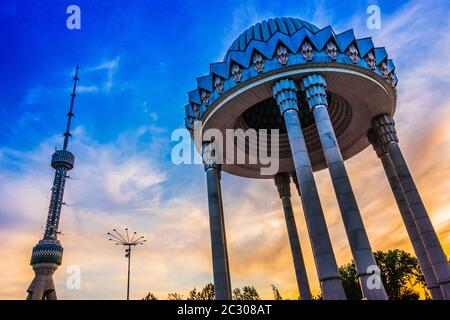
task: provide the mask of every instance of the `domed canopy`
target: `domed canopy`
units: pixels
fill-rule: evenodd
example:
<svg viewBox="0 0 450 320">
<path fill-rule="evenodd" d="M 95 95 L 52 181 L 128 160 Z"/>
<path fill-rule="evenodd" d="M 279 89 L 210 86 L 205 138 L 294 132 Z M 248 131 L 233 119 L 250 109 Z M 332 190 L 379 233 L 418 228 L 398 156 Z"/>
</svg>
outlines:
<svg viewBox="0 0 450 320">
<path fill-rule="evenodd" d="M 274 18 L 258 23 L 244 31 L 232 44 L 227 52 L 223 61 L 210 64 L 210 73 L 197 78 L 197 88 L 188 93 L 189 102 L 185 107 L 185 125 L 192 135 L 196 132 L 200 134 L 209 129 L 216 129 L 224 134 L 229 129 L 241 129 L 241 133 L 249 129 L 280 129 L 279 147 L 280 172 L 294 172 L 289 141 L 279 109 L 273 97 L 273 84 L 281 79 L 289 78 L 300 85 L 303 78 L 312 74 L 320 74 L 325 78 L 327 85 L 328 108 L 343 158 L 347 159 L 355 155 L 370 145 L 366 134 L 372 126 L 371 119 L 382 114 L 394 114 L 396 106 L 396 92 L 397 78 L 394 64 L 383 47 L 376 47 L 370 38 L 356 38 L 352 29 L 336 34 L 330 25 L 321 29 L 308 22 L 297 18 Z M 311 163 L 315 171 L 324 169 L 327 165 L 311 111 L 307 106 L 303 92 L 299 90 L 297 97 L 300 103 L 299 116 L 303 129 Z M 222 170 L 236 175 L 254 178 L 269 178 L 260 174 L 261 164 L 237 164 L 233 163 L 222 164 Z M 224 160 L 228 154 L 226 150 L 223 154 Z M 247 144 L 244 150 L 250 150 Z M 201 144 L 195 145 L 200 150 Z"/>
<path fill-rule="evenodd" d="M 287 17 L 283 17 L 281 18 L 277 18 L 265 20 L 250 27 L 246 30 L 233 42 L 228 51 L 245 50 L 251 40 L 255 40 L 266 41 L 273 35 L 277 32 L 280 32 L 290 36 L 298 31 L 303 27 L 305 27 L 312 32 L 315 33 L 319 31 L 318 27 L 306 21 L 297 18 Z"/>
</svg>

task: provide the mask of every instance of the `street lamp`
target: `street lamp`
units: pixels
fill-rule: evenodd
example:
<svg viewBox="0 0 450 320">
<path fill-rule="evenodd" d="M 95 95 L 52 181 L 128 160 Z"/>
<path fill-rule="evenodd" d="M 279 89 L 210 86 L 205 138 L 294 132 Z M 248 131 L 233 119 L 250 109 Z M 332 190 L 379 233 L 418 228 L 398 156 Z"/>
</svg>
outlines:
<svg viewBox="0 0 450 320">
<path fill-rule="evenodd" d="M 125 256 L 128 260 L 128 267 L 127 288 L 127 300 L 129 300 L 130 284 L 130 274 L 131 252 L 131 246 L 143 245 L 146 241 L 143 236 L 139 236 L 134 231 L 130 238 L 130 235 L 128 229 L 129 228 L 125 228 L 125 234 L 123 235 L 113 228 L 113 233 L 108 232 L 107 234 L 112 238 L 108 240 L 113 242 L 117 245 L 121 245 L 125 247 Z"/>
</svg>

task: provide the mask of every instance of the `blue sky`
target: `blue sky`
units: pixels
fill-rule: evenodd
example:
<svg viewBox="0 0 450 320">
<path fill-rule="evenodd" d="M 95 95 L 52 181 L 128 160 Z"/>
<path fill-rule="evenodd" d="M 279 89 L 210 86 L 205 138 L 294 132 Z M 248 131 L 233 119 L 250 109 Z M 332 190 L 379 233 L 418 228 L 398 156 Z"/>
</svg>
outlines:
<svg viewBox="0 0 450 320">
<path fill-rule="evenodd" d="M 147 124 L 153 120 L 150 114 L 157 117 L 159 126 L 171 130 L 183 124 L 183 106 L 186 100 L 186 93 L 195 87 L 195 78 L 208 72 L 209 64 L 219 60 L 225 53 L 227 47 L 244 28 L 264 17 L 270 17 L 274 14 L 299 16 L 314 22 L 321 27 L 336 21 L 345 27 L 345 23 L 355 15 L 364 15 L 368 4 L 374 1 L 352 1 L 352 7 L 342 1 L 319 2 L 241 1 L 116 1 L 112 3 L 108 1 L 2 1 L 0 15 L 5 45 L 0 55 L 3 70 L 0 84 L 9 94 L 0 96 L 1 118 L 8 126 L 0 134 L 1 145 L 29 148 L 55 132 L 61 131 L 63 118 L 68 104 L 67 92 L 70 85 L 67 79 L 75 64 L 80 63 L 80 85 L 92 90 L 95 85 L 99 90 L 81 95 L 77 107 L 77 124 L 84 126 L 90 135 L 102 141 L 109 141 L 117 137 L 123 131 Z M 68 30 L 65 26 L 67 5 L 77 3 L 81 8 L 82 30 Z M 317 8 L 334 7 L 333 21 L 321 21 Z M 380 3 L 386 16 L 399 5 L 393 6 L 389 0 Z M 86 71 L 102 65 L 106 66 L 95 71 Z"/>
<path fill-rule="evenodd" d="M 331 24 L 337 33 L 353 28 L 357 37 L 373 36 L 376 46 L 385 46 L 396 64 L 399 78 L 399 105 L 397 116 L 402 143 L 445 245 L 450 246 L 448 215 L 450 200 L 446 195 L 450 182 L 441 180 L 450 170 L 450 134 L 447 129 L 449 116 L 450 52 L 448 1 L 369 1 L 146 1 L 130 0 L 104 1 L 2 0 L 0 6 L 0 89 L 0 244 L 0 254 L 12 257 L 8 264 L 0 267 L 0 298 L 21 298 L 33 275 L 28 262 L 31 249 L 42 233 L 52 176 L 49 160 L 54 147 L 61 146 L 75 65 L 80 64 L 80 85 L 75 105 L 74 138 L 70 146 L 78 159 L 71 175 L 80 180 L 69 180 L 65 199 L 74 206 L 63 208 L 62 230 L 71 234 L 61 240 L 65 249 L 64 263 L 56 275 L 58 290 L 62 298 L 121 298 L 123 291 L 124 262 L 116 248 L 109 245 L 104 234 L 114 227 L 127 226 L 145 234 L 151 243 L 137 253 L 135 275 L 139 280 L 132 295 L 138 299 L 151 289 L 162 297 L 169 292 L 177 291 L 185 294 L 191 288 L 211 281 L 211 271 L 205 183 L 201 166 L 174 166 L 170 160 L 170 132 L 183 126 L 187 92 L 195 88 L 196 78 L 209 72 L 209 64 L 221 60 L 232 41 L 247 27 L 265 18 L 280 16 L 294 16 L 310 21 L 321 28 Z M 263 295 L 270 298 L 270 282 L 279 285 L 283 294 L 295 297 L 295 284 L 287 237 L 278 197 L 270 181 L 252 181 L 224 175 L 223 181 L 233 285 L 254 284 Z M 368 149 L 347 163 L 374 249 L 400 248 L 411 249 L 391 196 L 386 196 L 387 184 L 375 155 Z M 349 262 L 349 251 L 328 175 L 322 171 L 317 178 L 339 264 Z M 317 281 L 299 201 L 293 199 L 310 277 L 317 291 Z M 66 267 L 72 264 L 80 265 L 83 272 L 83 290 L 74 292 L 64 288 Z M 81 7 L 81 30 L 67 30 L 66 25 L 66 7 L 75 3 Z M 372 4 L 379 4 L 382 16 L 382 30 L 368 30 L 366 8 Z M 395 239 L 383 240 L 394 232 L 399 232 Z M 102 288 L 112 283 L 114 287 L 106 293 Z M 15 272 L 7 277 L 2 267 Z M 374 187 L 373 193 L 365 192 L 367 185 Z M 384 223 L 388 215 L 391 223 Z"/>
</svg>

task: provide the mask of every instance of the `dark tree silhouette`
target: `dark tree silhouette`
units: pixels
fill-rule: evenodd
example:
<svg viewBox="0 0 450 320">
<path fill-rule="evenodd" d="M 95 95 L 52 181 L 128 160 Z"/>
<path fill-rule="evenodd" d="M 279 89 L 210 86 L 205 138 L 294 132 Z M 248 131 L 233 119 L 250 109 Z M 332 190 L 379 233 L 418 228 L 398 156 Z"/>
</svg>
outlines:
<svg viewBox="0 0 450 320">
<path fill-rule="evenodd" d="M 153 293 L 149 292 L 146 297 L 143 298 L 143 300 L 150 300 L 155 301 L 153 300 L 157 300 L 159 299 L 155 296 L 154 295 Z"/>
<path fill-rule="evenodd" d="M 385 252 L 379 251 L 373 253 L 381 272 L 381 278 L 386 290 L 389 299 L 394 300 L 417 300 L 421 296 L 412 288 L 416 285 L 422 286 L 427 294 L 425 281 L 419 265 L 417 259 L 408 253 L 402 250 L 397 249 Z M 340 267 L 339 269 L 342 279 L 342 281 L 348 300 L 360 300 L 362 297 L 354 261 L 353 260 L 348 264 Z"/>
<path fill-rule="evenodd" d="M 214 286 L 212 283 L 208 283 L 201 291 L 197 291 L 196 288 L 190 291 L 187 300 L 213 300 L 215 299 Z"/>
<path fill-rule="evenodd" d="M 168 297 L 167 299 L 170 300 L 183 300 L 183 296 L 177 293 L 170 293 L 169 292 Z"/>
<path fill-rule="evenodd" d="M 236 288 L 233 291 L 233 299 L 236 300 L 260 300 L 260 299 L 259 295 L 254 286 L 244 286 L 242 289 Z"/>
<path fill-rule="evenodd" d="M 189 293 L 186 300 L 215 300 L 214 285 L 211 283 L 209 283 L 199 291 L 194 287 Z M 233 291 L 233 300 L 260 300 L 260 296 L 254 286 L 245 286 L 241 289 L 236 287 Z M 182 300 L 185 298 L 180 294 L 175 292 L 173 293 L 169 293 L 167 299 L 170 300 Z M 157 300 L 159 299 L 150 292 L 149 292 L 143 300 Z"/>
<path fill-rule="evenodd" d="M 421 296 L 413 290 L 416 285 L 423 286 L 425 293 L 425 297 L 429 299 L 430 295 L 426 288 L 426 284 L 417 259 L 403 250 L 396 249 L 385 252 L 381 251 L 374 252 L 374 256 L 378 266 L 380 267 L 382 281 L 385 287 L 389 299 L 394 300 L 417 300 Z M 345 292 L 348 300 L 360 300 L 362 295 L 355 265 L 353 259 L 351 262 L 339 268 Z M 200 290 L 193 288 L 189 293 L 186 300 L 211 300 L 215 299 L 214 286 L 212 283 L 208 283 Z M 242 288 L 235 288 L 233 291 L 233 300 L 260 300 L 260 296 L 254 286 L 245 286 Z M 184 298 L 180 293 L 169 293 L 167 299 L 170 300 L 183 300 Z M 271 285 L 275 300 L 283 300 L 278 288 L 274 285 Z M 150 292 L 143 300 L 157 300 L 159 299 Z M 320 294 L 314 297 L 314 300 L 322 300 L 323 296 Z"/>
<path fill-rule="evenodd" d="M 342 279 L 342 283 L 348 300 L 360 300 L 362 297 L 362 295 L 355 265 L 353 260 L 346 265 L 339 267 L 339 271 Z"/>
<path fill-rule="evenodd" d="M 274 297 L 274 300 L 283 300 L 283 299 L 278 289 L 275 285 L 271 284 L 272 289 Z"/>
</svg>

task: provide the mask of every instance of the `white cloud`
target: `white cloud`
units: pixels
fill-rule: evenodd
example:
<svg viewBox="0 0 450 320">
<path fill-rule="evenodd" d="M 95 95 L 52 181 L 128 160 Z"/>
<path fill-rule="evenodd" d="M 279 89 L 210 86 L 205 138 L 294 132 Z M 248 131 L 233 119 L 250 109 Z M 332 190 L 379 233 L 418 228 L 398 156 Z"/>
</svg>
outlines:
<svg viewBox="0 0 450 320">
<path fill-rule="evenodd" d="M 113 59 L 105 61 L 97 65 L 93 66 L 89 66 L 80 70 L 80 73 L 90 82 L 90 78 L 94 76 L 98 77 L 99 73 L 103 78 L 103 83 L 100 85 L 84 85 L 79 86 L 80 92 L 84 92 L 88 93 L 97 92 L 101 90 L 107 93 L 109 93 L 115 83 L 114 78 L 115 73 L 117 72 L 119 68 L 120 56 L 118 56 Z M 98 83 L 98 81 L 95 82 Z"/>
<path fill-rule="evenodd" d="M 32 89 L 26 94 L 26 95 L 22 102 L 21 101 L 20 106 L 32 106 L 36 104 L 36 102 L 38 102 L 42 95 L 42 89 L 41 87 L 37 87 Z"/>
<path fill-rule="evenodd" d="M 82 93 L 89 93 L 98 92 L 99 90 L 98 86 L 93 85 L 89 86 L 88 86 L 81 85 L 77 86 L 77 92 Z"/>
</svg>

